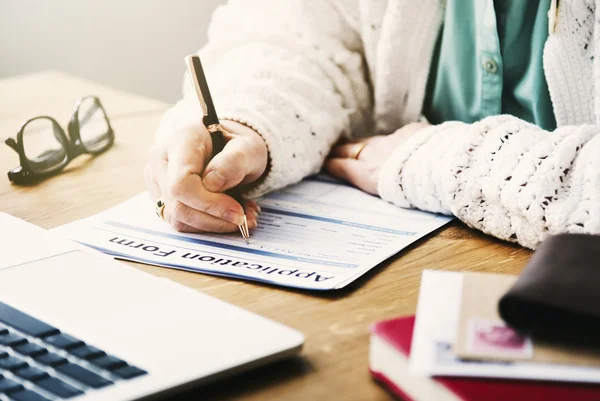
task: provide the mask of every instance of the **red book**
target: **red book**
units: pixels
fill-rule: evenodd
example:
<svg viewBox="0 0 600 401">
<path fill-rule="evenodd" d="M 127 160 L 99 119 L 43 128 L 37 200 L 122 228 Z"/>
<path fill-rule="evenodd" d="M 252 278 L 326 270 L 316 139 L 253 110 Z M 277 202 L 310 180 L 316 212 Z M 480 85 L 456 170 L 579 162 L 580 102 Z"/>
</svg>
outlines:
<svg viewBox="0 0 600 401">
<path fill-rule="evenodd" d="M 376 323 L 371 329 L 370 360 L 370 372 L 374 379 L 382 384 L 399 398 L 406 401 L 540 401 L 600 401 L 600 385 L 594 385 L 535 381 L 501 380 L 455 377 L 457 378 L 441 377 L 431 378 L 411 375 L 409 371 L 409 359 L 415 316 L 410 316 Z"/>
</svg>

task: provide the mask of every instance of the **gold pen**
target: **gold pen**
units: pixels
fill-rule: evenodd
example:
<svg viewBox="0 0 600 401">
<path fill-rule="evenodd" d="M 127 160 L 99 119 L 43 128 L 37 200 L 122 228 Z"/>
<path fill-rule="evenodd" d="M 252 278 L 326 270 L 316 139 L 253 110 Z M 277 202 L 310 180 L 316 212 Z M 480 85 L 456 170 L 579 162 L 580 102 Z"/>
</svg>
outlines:
<svg viewBox="0 0 600 401">
<path fill-rule="evenodd" d="M 185 58 L 186 63 L 191 80 L 197 96 L 198 101 L 203 112 L 203 122 L 210 134 L 212 143 L 213 153 L 211 158 L 222 151 L 226 143 L 220 123 L 210 92 L 200 59 L 198 55 L 190 55 Z M 234 188 L 224 192 L 233 198 L 244 208 L 243 197 L 238 189 Z M 250 235 L 248 227 L 246 214 L 244 214 L 244 219 L 243 224 L 239 226 L 240 232 L 248 245 Z"/>
</svg>

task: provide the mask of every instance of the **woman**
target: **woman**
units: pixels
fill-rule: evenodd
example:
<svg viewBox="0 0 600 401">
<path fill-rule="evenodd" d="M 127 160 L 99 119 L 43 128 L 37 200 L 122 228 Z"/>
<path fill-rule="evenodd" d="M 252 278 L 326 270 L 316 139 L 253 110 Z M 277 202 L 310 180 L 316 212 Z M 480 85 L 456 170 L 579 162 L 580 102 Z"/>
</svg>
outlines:
<svg viewBox="0 0 600 401">
<path fill-rule="evenodd" d="M 600 64 L 593 60 L 600 48 L 594 35 L 600 35 L 593 0 L 562 0 L 556 12 L 556 0 L 517 2 L 500 0 L 340 0 L 233 0 L 215 12 L 209 31 L 209 43 L 201 52 L 219 115 L 232 134 L 226 149 L 205 166 L 206 155 L 210 154 L 210 140 L 189 85 L 184 88 L 184 97 L 166 114 L 161 124 L 145 175 L 153 198 L 162 197 L 166 205 L 164 216 L 179 231 L 235 231 L 242 218 L 242 209 L 222 191 L 238 185 L 245 185 L 251 198 L 296 182 L 324 167 L 332 174 L 401 207 L 409 207 L 454 215 L 470 226 L 497 237 L 533 248 L 548 235 L 563 232 L 600 233 Z M 247 202 L 250 227 L 256 226 L 258 205 Z"/>
</svg>

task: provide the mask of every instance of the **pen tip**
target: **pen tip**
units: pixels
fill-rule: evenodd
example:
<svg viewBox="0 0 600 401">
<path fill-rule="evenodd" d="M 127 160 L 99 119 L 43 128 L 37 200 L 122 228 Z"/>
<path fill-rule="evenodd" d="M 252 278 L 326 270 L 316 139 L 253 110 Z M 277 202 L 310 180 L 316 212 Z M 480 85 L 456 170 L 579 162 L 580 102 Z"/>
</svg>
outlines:
<svg viewBox="0 0 600 401">
<path fill-rule="evenodd" d="M 250 235 L 248 226 L 247 221 L 246 215 L 244 215 L 244 220 L 243 224 L 239 226 L 242 236 L 244 239 L 247 245 L 249 244 L 249 237 Z"/>
</svg>

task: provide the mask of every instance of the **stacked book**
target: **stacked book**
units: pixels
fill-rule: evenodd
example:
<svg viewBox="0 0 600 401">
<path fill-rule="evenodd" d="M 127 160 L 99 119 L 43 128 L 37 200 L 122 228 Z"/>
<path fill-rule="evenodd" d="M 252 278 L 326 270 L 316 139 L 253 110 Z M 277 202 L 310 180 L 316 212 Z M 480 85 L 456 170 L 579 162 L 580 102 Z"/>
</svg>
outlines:
<svg viewBox="0 0 600 401">
<path fill-rule="evenodd" d="M 523 400 L 600 401 L 600 351 L 588 345 L 540 340 L 535 336 L 531 337 L 507 325 L 500 315 L 498 306 L 500 300 L 515 284 L 517 276 L 476 273 L 457 273 L 438 271 L 424 271 L 422 279 L 416 316 L 409 316 L 378 323 L 372 327 L 370 355 L 370 371 L 374 378 L 401 399 L 409 401 L 430 401 L 483 400 L 488 401 Z"/>
</svg>

